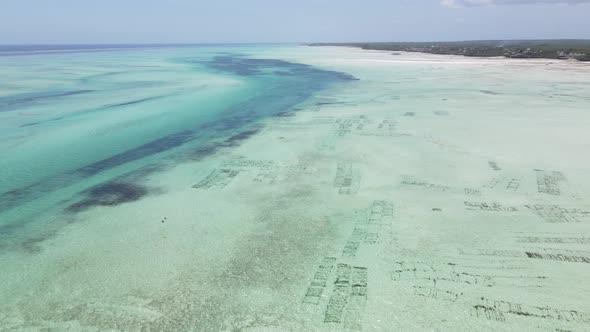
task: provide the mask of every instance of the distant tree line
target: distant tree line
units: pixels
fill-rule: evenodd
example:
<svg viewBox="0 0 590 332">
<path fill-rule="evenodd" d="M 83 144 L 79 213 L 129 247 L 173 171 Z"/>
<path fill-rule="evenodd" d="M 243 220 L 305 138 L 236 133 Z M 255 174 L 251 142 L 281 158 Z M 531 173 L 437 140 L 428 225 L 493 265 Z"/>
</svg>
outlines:
<svg viewBox="0 0 590 332">
<path fill-rule="evenodd" d="M 386 42 L 364 43 L 322 43 L 308 44 L 312 46 L 348 46 L 371 50 L 403 51 L 408 52 L 419 52 L 436 54 L 459 55 L 478 57 L 494 57 L 501 56 L 509 58 L 538 58 L 561 59 L 575 59 L 581 61 L 590 61 L 590 40 L 512 40 L 508 41 L 494 40 L 487 40 L 485 41 L 432 42 Z"/>
</svg>

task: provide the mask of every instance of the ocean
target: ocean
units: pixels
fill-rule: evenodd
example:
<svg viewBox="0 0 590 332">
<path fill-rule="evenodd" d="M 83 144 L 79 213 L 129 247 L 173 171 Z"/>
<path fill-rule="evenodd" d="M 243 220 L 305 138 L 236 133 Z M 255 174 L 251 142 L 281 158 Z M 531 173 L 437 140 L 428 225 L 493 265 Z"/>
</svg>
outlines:
<svg viewBox="0 0 590 332">
<path fill-rule="evenodd" d="M 68 46 L 2 46 L 0 52 L 0 331 L 389 331 L 442 330 L 449 331 L 500 330 L 504 331 L 589 330 L 588 277 L 590 270 L 590 179 L 587 175 L 590 92 L 590 67 L 584 63 L 542 59 L 521 60 L 370 51 L 351 48 L 282 45 L 72 45 Z"/>
</svg>

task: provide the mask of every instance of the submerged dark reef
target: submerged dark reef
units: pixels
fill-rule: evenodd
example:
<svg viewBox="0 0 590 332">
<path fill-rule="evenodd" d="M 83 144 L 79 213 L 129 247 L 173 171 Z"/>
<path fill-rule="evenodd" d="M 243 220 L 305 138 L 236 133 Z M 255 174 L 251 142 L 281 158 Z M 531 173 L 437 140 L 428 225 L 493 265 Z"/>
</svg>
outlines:
<svg viewBox="0 0 590 332">
<path fill-rule="evenodd" d="M 147 195 L 149 192 L 147 188 L 141 185 L 132 183 L 116 182 L 112 182 L 99 185 L 91 188 L 82 193 L 87 197 L 78 202 L 73 204 L 66 208 L 66 212 L 80 212 L 96 206 L 114 206 L 130 202 L 136 201 Z"/>
<path fill-rule="evenodd" d="M 334 71 L 321 70 L 309 65 L 273 59 L 258 59 L 245 57 L 241 57 L 233 55 L 214 56 L 211 61 L 196 61 L 196 63 L 200 63 L 217 70 L 230 73 L 241 76 L 271 75 L 280 76 L 292 76 L 310 74 L 314 76 L 332 76 L 333 79 L 350 80 L 357 80 L 353 76 L 348 74 Z M 189 59 L 185 61 L 191 62 Z"/>
<path fill-rule="evenodd" d="M 10 111 L 15 110 L 15 107 L 21 107 L 28 104 L 57 98 L 61 98 L 69 96 L 76 95 L 85 94 L 93 92 L 95 90 L 72 90 L 74 91 L 69 91 L 49 93 L 32 93 L 0 98 L 0 112 L 6 111 Z"/>
</svg>

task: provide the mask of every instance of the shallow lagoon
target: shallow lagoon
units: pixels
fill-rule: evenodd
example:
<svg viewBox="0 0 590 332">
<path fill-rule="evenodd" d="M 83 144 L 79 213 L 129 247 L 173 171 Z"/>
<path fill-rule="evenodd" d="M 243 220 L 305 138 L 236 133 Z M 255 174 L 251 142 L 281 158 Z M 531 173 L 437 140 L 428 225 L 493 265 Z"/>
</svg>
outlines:
<svg viewBox="0 0 590 332">
<path fill-rule="evenodd" d="M 0 58 L 3 77 L 10 77 L 0 88 L 2 171 L 0 262 L 3 267 L 0 285 L 0 326 L 8 330 L 299 330 L 585 330 L 590 326 L 589 283 L 590 243 L 587 150 L 590 67 L 575 63 L 546 60 L 473 59 L 413 54 L 394 55 L 343 48 L 276 47 L 141 50 Z"/>
</svg>

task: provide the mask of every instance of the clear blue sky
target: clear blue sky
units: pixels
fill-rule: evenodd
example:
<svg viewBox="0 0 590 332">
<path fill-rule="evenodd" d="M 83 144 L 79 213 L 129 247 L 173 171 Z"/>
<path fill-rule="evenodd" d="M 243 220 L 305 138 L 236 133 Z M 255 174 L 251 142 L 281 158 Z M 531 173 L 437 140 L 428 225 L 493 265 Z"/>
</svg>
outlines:
<svg viewBox="0 0 590 332">
<path fill-rule="evenodd" d="M 590 40 L 590 0 L 330 0 L 253 0 L 247 1 L 205 0 L 0 0 L 0 44 L 61 43 L 172 43 L 267 42 L 422 41 L 480 39 L 584 38 Z"/>
</svg>

